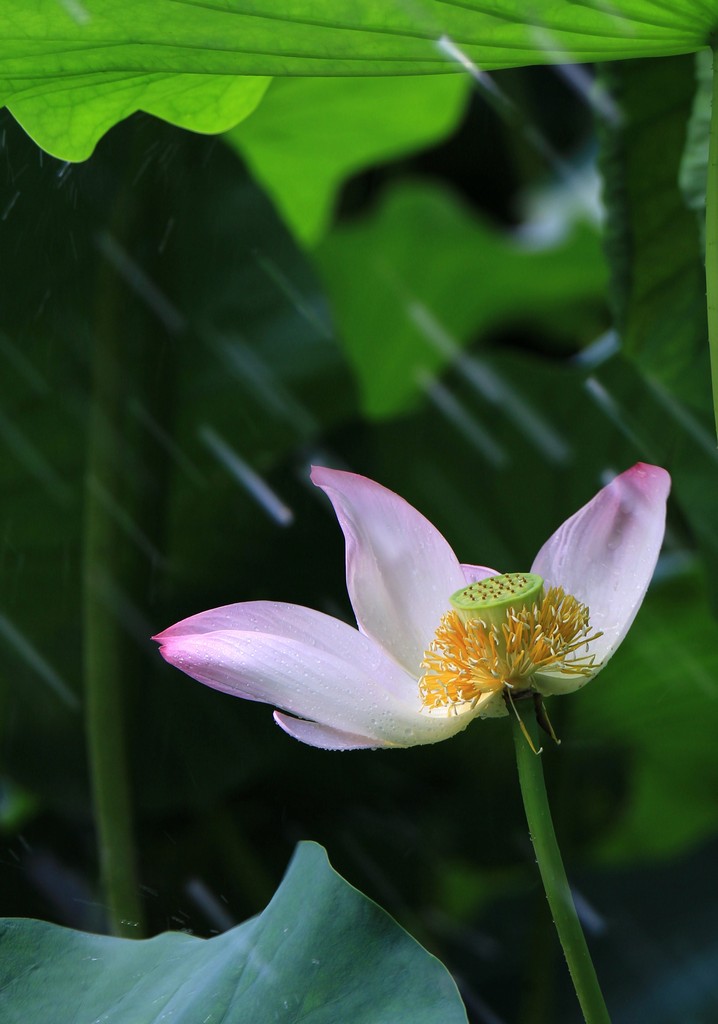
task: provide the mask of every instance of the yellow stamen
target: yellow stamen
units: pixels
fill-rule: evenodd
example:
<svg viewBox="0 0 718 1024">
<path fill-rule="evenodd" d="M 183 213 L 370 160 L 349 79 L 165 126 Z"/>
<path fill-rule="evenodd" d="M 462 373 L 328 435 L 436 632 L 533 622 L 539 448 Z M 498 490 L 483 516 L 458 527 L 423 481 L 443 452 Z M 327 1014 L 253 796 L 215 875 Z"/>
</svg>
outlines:
<svg viewBox="0 0 718 1024">
<path fill-rule="evenodd" d="M 547 670 L 573 675 L 592 675 L 599 667 L 593 654 L 572 655 L 602 635 L 590 630 L 588 608 L 558 586 L 547 590 L 535 604 L 521 608 L 508 607 L 500 623 L 490 623 L 479 617 L 465 621 L 453 610 L 444 615 L 421 665 L 425 671 L 419 683 L 423 709 L 428 712 L 460 713 L 474 709 L 483 695 L 500 693 L 505 687 L 516 694 L 531 688 L 531 678 L 535 673 Z"/>
</svg>

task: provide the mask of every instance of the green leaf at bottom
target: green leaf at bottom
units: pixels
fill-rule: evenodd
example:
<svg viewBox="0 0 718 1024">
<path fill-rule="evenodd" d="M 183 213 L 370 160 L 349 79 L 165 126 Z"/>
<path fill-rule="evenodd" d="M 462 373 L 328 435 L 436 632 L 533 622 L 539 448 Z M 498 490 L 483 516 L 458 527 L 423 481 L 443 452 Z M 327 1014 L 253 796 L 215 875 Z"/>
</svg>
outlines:
<svg viewBox="0 0 718 1024">
<path fill-rule="evenodd" d="M 111 1021 L 115 1024 L 152 1024 L 163 1019 L 178 1024 L 264 1024 L 300 1021 L 304 1024 L 394 1024 L 400 1020 L 420 1024 L 466 1024 L 466 1015 L 454 984 L 445 968 L 381 910 L 333 871 L 321 846 L 306 842 L 300 846 L 277 893 L 262 914 L 209 941 L 178 933 L 166 933 L 144 941 L 95 936 L 36 921 L 8 920 L 0 923 L 0 1019 L 5 1024 Z"/>
</svg>

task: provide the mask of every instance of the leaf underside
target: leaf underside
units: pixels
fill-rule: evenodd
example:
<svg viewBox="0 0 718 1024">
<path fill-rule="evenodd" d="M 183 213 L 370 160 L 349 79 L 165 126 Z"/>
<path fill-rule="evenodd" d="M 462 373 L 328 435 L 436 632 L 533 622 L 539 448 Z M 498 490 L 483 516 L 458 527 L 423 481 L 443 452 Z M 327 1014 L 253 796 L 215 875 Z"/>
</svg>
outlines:
<svg viewBox="0 0 718 1024">
<path fill-rule="evenodd" d="M 618 0 L 614 4 L 544 0 L 528 7 L 517 0 L 484 0 L 479 4 L 428 0 L 355 3 L 350 0 L 283 0 L 281 13 L 273 0 L 228 4 L 220 0 L 198 4 L 168 0 L 131 0 L 119 10 L 112 0 L 39 0 L 30 9 L 24 0 L 6 0 L 0 20 L 0 99 L 41 147 L 64 160 L 85 160 L 107 128 L 136 110 L 147 111 L 185 128 L 207 133 L 225 130 L 249 115 L 259 101 L 268 76 L 368 76 L 434 74 L 461 70 L 471 63 L 485 70 L 539 64 L 599 61 L 694 52 L 706 45 L 718 22 L 715 8 L 700 0 L 673 6 L 658 0 Z"/>
</svg>

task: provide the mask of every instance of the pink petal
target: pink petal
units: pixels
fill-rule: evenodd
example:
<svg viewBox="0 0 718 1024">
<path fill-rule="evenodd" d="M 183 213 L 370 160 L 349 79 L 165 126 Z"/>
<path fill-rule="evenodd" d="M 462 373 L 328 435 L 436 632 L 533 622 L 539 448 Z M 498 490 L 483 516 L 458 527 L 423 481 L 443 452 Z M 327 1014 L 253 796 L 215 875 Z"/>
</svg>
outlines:
<svg viewBox="0 0 718 1024">
<path fill-rule="evenodd" d="M 588 648 L 603 665 L 613 653 L 627 632 L 642 602 L 654 571 L 665 530 L 666 502 L 670 488 L 670 475 L 660 467 L 639 463 L 618 476 L 587 504 L 564 523 L 540 550 L 531 569 L 541 575 L 549 585 L 559 585 L 589 607 L 591 627 L 605 634 Z M 574 689 L 578 679 L 567 680 Z"/>
<path fill-rule="evenodd" d="M 375 482 L 359 475 L 315 466 L 311 479 L 329 495 L 346 539 L 346 567 L 348 591 L 360 630 L 375 640 L 416 678 L 420 673 L 420 664 L 443 614 L 448 610 L 450 595 L 466 583 L 457 559 L 448 543 L 433 525 L 402 498 Z"/>
<path fill-rule="evenodd" d="M 499 575 L 498 571 L 488 567 L 466 564 L 461 564 L 461 568 L 463 572 L 466 584 L 470 585 L 474 583 L 493 576 Z"/>
<path fill-rule="evenodd" d="M 268 703 L 332 729 L 367 738 L 370 746 L 409 745 L 438 741 L 460 731 L 467 722 L 440 722 L 421 714 L 418 683 L 369 638 L 339 620 L 309 609 L 269 602 L 257 602 L 211 610 L 164 631 L 158 638 L 164 659 L 210 687 L 247 699 Z M 202 632 L 205 625 L 229 624 L 229 628 Z"/>
<path fill-rule="evenodd" d="M 323 749 L 334 750 L 363 749 L 375 749 L 382 745 L 376 740 L 363 736 L 347 733 L 337 729 L 304 720 L 291 717 L 275 711 L 273 716 L 276 723 L 287 733 L 294 738 L 306 744 Z"/>
<path fill-rule="evenodd" d="M 193 615 L 171 626 L 153 638 L 161 644 L 165 644 L 172 638 L 224 631 L 257 632 L 301 641 L 329 652 L 353 651 L 357 633 L 356 629 L 336 618 L 302 606 L 272 601 L 238 602 Z M 408 691 L 413 696 L 416 691 L 416 683 L 412 678 L 409 683 L 410 691 L 404 689 L 399 696 L 404 696 Z M 402 681 L 406 683 L 406 676 L 402 673 Z"/>
</svg>

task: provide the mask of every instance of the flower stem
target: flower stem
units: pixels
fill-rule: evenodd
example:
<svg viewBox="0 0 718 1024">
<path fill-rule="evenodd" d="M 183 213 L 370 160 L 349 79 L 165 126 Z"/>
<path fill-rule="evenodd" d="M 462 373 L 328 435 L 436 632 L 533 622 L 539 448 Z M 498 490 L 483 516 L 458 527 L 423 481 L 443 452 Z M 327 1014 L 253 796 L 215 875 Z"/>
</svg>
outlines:
<svg viewBox="0 0 718 1024">
<path fill-rule="evenodd" d="M 122 316 L 118 310 L 113 288 L 104 282 L 104 306 L 94 333 L 92 394 L 89 420 L 84 518 L 84 653 L 85 710 L 88 751 L 101 877 L 110 930 L 116 935 L 142 937 L 142 912 L 137 881 L 129 766 L 124 728 L 128 681 L 131 677 L 125 656 L 127 644 L 111 594 L 124 580 L 130 556 L 112 508 L 122 505 L 123 416 L 126 403 L 127 357 L 123 355 Z"/>
<path fill-rule="evenodd" d="M 710 124 L 708 167 L 706 194 L 706 215 L 705 258 L 708 330 L 713 395 L 714 413 L 718 431 L 718 48 L 713 48 L 712 105 Z"/>
<path fill-rule="evenodd" d="M 112 485 L 113 465 L 118 455 L 112 451 L 111 423 L 117 402 L 112 394 L 112 373 L 117 373 L 117 367 L 110 367 L 104 339 L 97 337 L 95 352 L 96 363 L 87 470 L 87 490 L 85 502 L 84 643 L 85 703 L 88 750 L 101 878 L 111 929 L 114 934 L 139 937 L 141 916 L 136 876 L 128 762 L 125 741 L 125 693 L 122 651 L 124 640 L 116 613 L 108 601 L 107 588 L 113 579 L 115 563 L 123 555 L 123 547 L 118 542 L 116 525 L 102 497 Z"/>
<path fill-rule="evenodd" d="M 575 907 L 556 838 L 547 797 L 541 757 L 534 754 L 526 740 L 518 717 L 511 715 L 519 778 L 525 811 L 533 846 L 548 902 L 586 1024 L 610 1024 L 610 1019 Z M 537 728 L 532 702 L 517 702 L 518 713 L 537 747 Z"/>
</svg>

